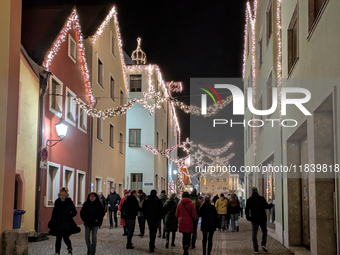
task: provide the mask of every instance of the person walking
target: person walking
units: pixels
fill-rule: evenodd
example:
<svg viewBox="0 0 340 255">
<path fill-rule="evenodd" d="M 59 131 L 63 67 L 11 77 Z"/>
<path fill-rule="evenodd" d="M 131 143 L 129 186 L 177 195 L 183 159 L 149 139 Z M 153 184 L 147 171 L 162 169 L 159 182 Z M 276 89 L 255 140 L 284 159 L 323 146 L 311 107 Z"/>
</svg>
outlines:
<svg viewBox="0 0 340 255">
<path fill-rule="evenodd" d="M 157 192 L 154 188 L 152 191 L 151 189 L 150 195 L 145 199 L 142 211 L 144 216 L 148 223 L 149 229 L 149 236 L 150 240 L 149 245 L 149 251 L 152 252 L 155 250 L 155 241 L 157 233 L 157 230 L 159 223 L 163 216 L 163 206 L 162 202 L 157 196 Z"/>
<path fill-rule="evenodd" d="M 230 217 L 230 205 L 229 201 L 231 200 L 231 194 L 227 194 L 226 199 L 228 201 L 228 205 L 226 217 L 226 229 L 229 229 Z"/>
<path fill-rule="evenodd" d="M 165 215 L 163 215 L 162 219 L 161 218 L 158 225 L 158 229 L 159 233 L 158 237 L 161 237 L 162 236 L 164 240 L 165 236 L 164 223 L 164 219 Z M 162 204 L 163 206 L 168 199 L 167 194 L 166 196 L 166 191 L 164 190 L 162 190 L 160 196 L 159 194 L 159 198 L 162 202 Z M 163 219 L 163 235 L 161 235 L 162 231 L 161 230 L 162 225 L 162 221 Z"/>
<path fill-rule="evenodd" d="M 107 205 L 109 209 L 110 228 L 111 230 L 113 227 L 112 213 L 113 215 L 114 213 L 115 228 L 117 228 L 117 213 L 119 204 L 121 199 L 119 195 L 115 192 L 115 188 L 113 186 L 111 189 L 111 193 L 108 195 L 107 200 Z"/>
<path fill-rule="evenodd" d="M 256 187 L 252 187 L 252 196 L 247 199 L 246 207 L 245 211 L 246 219 L 251 222 L 252 230 L 252 239 L 253 243 L 254 253 L 259 253 L 259 248 L 257 238 L 257 234 L 259 227 L 261 227 L 262 233 L 262 241 L 261 245 L 264 252 L 268 252 L 266 247 L 267 237 L 267 218 L 266 214 L 265 209 L 271 209 L 273 206 L 273 204 L 268 204 L 263 196 L 260 196 Z"/>
<path fill-rule="evenodd" d="M 227 212 L 228 206 L 228 202 L 225 198 L 223 192 L 222 194 L 221 192 L 220 197 L 216 202 L 215 205 L 218 215 L 220 221 L 220 225 L 219 229 L 223 231 L 224 233 L 225 227 L 225 223 Z"/>
<path fill-rule="evenodd" d="M 69 199 L 68 190 L 64 187 L 59 190 L 58 199 L 55 200 L 54 206 L 50 222 L 48 224 L 49 229 L 50 227 L 49 235 L 56 236 L 55 249 L 55 255 L 60 255 L 61 246 L 62 238 L 67 246 L 68 254 L 72 255 L 72 245 L 70 239 L 70 235 L 81 232 L 79 227 L 78 227 L 73 219 L 77 214 L 74 203 L 70 197 Z"/>
<path fill-rule="evenodd" d="M 231 230 L 229 231 L 239 231 L 238 220 L 240 209 L 240 204 L 238 199 L 236 195 L 237 194 L 233 194 L 231 199 L 229 202 L 230 206 L 229 206 L 231 226 Z"/>
<path fill-rule="evenodd" d="M 107 201 L 101 190 L 99 190 L 98 193 L 99 199 L 102 204 L 104 212 L 104 215 L 107 211 Z"/>
<path fill-rule="evenodd" d="M 204 202 L 202 206 L 199 211 L 200 216 L 202 220 L 201 225 L 201 230 L 203 234 L 202 247 L 203 245 L 203 255 L 207 255 L 206 254 L 210 255 L 212 250 L 213 242 L 212 243 L 214 233 L 216 230 L 216 226 L 218 226 L 218 215 L 215 206 L 211 204 L 211 199 L 209 195 L 204 198 Z M 208 242 L 208 254 L 207 251 L 207 240 Z"/>
<path fill-rule="evenodd" d="M 192 235 L 191 245 L 192 249 L 195 249 L 195 247 L 197 236 L 197 229 L 199 218 L 199 210 L 202 204 L 197 194 L 197 192 L 195 188 L 194 188 L 191 193 L 190 196 L 191 199 L 194 205 L 195 205 L 196 215 L 194 223 L 194 231 Z"/>
<path fill-rule="evenodd" d="M 216 194 L 213 198 L 213 203 L 215 204 L 218 199 L 219 199 L 218 194 Z"/>
<path fill-rule="evenodd" d="M 137 214 L 138 214 L 139 208 L 138 202 L 136 198 L 137 198 L 137 191 L 133 190 L 129 196 L 125 199 L 121 208 L 121 215 L 124 220 L 126 225 L 127 235 L 127 242 L 126 249 L 133 249 L 134 247 L 132 243 L 132 239 L 135 227 L 135 222 Z"/>
<path fill-rule="evenodd" d="M 182 243 L 184 252 L 183 255 L 187 255 L 190 253 L 188 252 L 190 245 L 191 235 L 194 231 L 194 223 L 196 215 L 196 211 L 195 206 L 192 202 L 190 198 L 190 196 L 188 192 L 183 192 L 181 201 L 180 202 L 177 206 L 176 213 L 177 214 L 175 214 L 178 219 L 178 224 L 179 230 L 183 235 Z"/>
<path fill-rule="evenodd" d="M 82 208 L 80 212 L 81 219 L 83 220 L 85 228 L 85 239 L 87 246 L 87 255 L 95 255 L 96 253 L 97 237 L 97 233 L 99 228 L 102 224 L 104 215 L 104 211 L 103 206 L 98 196 L 95 192 L 92 192 L 88 195 L 87 199 L 84 203 Z M 91 241 L 91 231 L 92 233 L 92 244 Z"/>
<path fill-rule="evenodd" d="M 170 197 L 165 203 L 163 207 L 163 209 L 165 216 L 165 223 L 164 225 L 166 233 L 166 243 L 165 247 L 167 248 L 169 247 L 170 231 L 172 234 L 172 239 L 171 246 L 174 247 L 175 245 L 175 238 L 178 227 L 178 220 L 175 214 L 176 212 L 177 206 L 177 202 L 175 201 L 176 195 L 174 192 Z"/>
<path fill-rule="evenodd" d="M 145 219 L 142 210 L 145 198 L 146 198 L 146 194 L 144 193 L 142 189 L 139 189 L 138 191 L 138 195 L 137 199 L 139 206 L 138 216 L 138 220 L 140 232 L 139 236 L 142 237 L 144 236 L 145 230 Z"/>
<path fill-rule="evenodd" d="M 245 205 L 245 201 L 241 195 L 240 200 L 240 217 L 243 218 L 243 212 Z"/>
<path fill-rule="evenodd" d="M 124 196 L 121 200 L 119 204 L 118 209 L 119 213 L 121 214 L 121 209 L 123 204 L 125 200 L 129 195 L 130 194 L 128 190 L 124 190 Z M 120 224 L 121 225 L 123 226 L 123 231 L 124 229 L 123 236 L 125 236 L 127 235 L 127 231 L 125 222 L 121 215 Z"/>
</svg>

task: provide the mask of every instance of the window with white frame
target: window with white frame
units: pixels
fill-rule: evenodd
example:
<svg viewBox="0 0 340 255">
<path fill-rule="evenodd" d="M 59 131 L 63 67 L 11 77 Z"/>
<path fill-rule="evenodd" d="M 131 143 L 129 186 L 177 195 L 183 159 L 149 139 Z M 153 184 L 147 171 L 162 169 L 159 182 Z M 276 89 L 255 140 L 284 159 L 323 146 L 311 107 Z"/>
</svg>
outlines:
<svg viewBox="0 0 340 255">
<path fill-rule="evenodd" d="M 97 118 L 97 138 L 99 141 L 103 141 L 103 119 L 101 118 Z"/>
<path fill-rule="evenodd" d="M 119 141 L 119 153 L 123 155 L 124 153 L 124 137 L 123 133 L 120 132 Z"/>
<path fill-rule="evenodd" d="M 109 131 L 109 146 L 112 148 L 114 148 L 114 127 L 110 122 Z"/>
<path fill-rule="evenodd" d="M 111 52 L 113 55 L 114 57 L 115 55 L 115 50 L 116 46 L 114 33 L 111 31 Z"/>
<path fill-rule="evenodd" d="M 55 201 L 58 197 L 60 186 L 60 165 L 58 164 L 53 163 L 49 162 L 48 164 L 47 171 L 47 205 L 53 205 Z"/>
<path fill-rule="evenodd" d="M 49 103 L 50 101 L 49 109 L 58 116 L 61 117 L 62 115 L 62 103 L 63 87 L 63 83 L 58 79 L 54 76 L 50 78 L 50 98 Z"/>
<path fill-rule="evenodd" d="M 73 92 L 67 87 L 66 86 L 65 110 L 66 108 L 65 114 L 66 112 L 65 120 L 69 123 L 74 126 L 76 126 L 76 105 L 74 101 L 73 102 L 73 98 L 76 98 L 76 94 Z"/>
<path fill-rule="evenodd" d="M 110 78 L 110 97 L 114 102 L 115 100 L 115 81 L 113 77 L 111 75 Z"/>
<path fill-rule="evenodd" d="M 85 111 L 80 107 L 78 107 L 78 128 L 84 132 L 86 133 L 87 129 L 87 115 Z M 80 101 L 81 103 L 85 103 L 81 100 Z"/>
<path fill-rule="evenodd" d="M 101 190 L 102 192 L 102 179 L 101 178 L 97 178 L 96 176 L 95 181 L 95 192 L 97 193 Z"/>
<path fill-rule="evenodd" d="M 69 41 L 68 39 L 68 55 L 73 62 L 76 63 L 76 59 L 77 53 L 76 55 L 77 49 L 77 47 L 76 42 L 70 34 L 68 36 Z"/>
<path fill-rule="evenodd" d="M 76 206 L 78 206 L 82 205 L 85 201 L 85 189 L 86 177 L 86 173 L 83 171 L 77 170 L 76 188 L 76 193 L 77 191 L 76 198 Z"/>
<path fill-rule="evenodd" d="M 97 67 L 97 81 L 99 85 L 103 88 L 104 88 L 104 65 L 100 58 L 98 56 Z"/>
<path fill-rule="evenodd" d="M 69 192 L 69 197 L 73 199 L 74 199 L 74 169 L 66 166 L 64 166 L 63 169 L 63 184 L 62 186 L 67 188 Z"/>
</svg>

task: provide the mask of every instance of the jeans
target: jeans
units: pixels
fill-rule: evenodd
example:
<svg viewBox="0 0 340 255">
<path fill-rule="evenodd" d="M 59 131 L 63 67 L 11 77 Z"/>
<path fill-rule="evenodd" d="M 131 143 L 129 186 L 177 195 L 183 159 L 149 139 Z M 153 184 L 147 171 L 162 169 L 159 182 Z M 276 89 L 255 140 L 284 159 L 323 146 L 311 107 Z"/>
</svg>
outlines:
<svg viewBox="0 0 340 255">
<path fill-rule="evenodd" d="M 172 242 L 170 243 L 175 244 L 176 231 L 171 231 L 167 231 L 166 234 L 166 243 L 169 243 L 170 236 L 170 232 L 172 233 Z"/>
<path fill-rule="evenodd" d="M 159 224 L 159 221 L 149 220 L 148 218 L 147 223 L 148 221 L 149 231 L 149 236 L 150 240 L 149 244 L 149 248 L 152 249 L 155 247 L 155 241 L 157 233 L 157 229 Z"/>
<path fill-rule="evenodd" d="M 61 248 L 61 244 L 62 238 L 67 246 L 67 249 L 71 251 L 72 251 L 72 247 L 71 242 L 69 238 L 69 235 L 58 235 L 56 236 L 55 251 L 56 253 L 60 253 Z"/>
<path fill-rule="evenodd" d="M 219 214 L 218 216 L 220 220 L 220 229 L 225 230 L 225 221 L 226 215 L 224 214 Z"/>
<path fill-rule="evenodd" d="M 90 227 L 86 226 L 85 227 L 85 239 L 87 246 L 87 254 L 95 254 L 96 252 L 97 237 L 97 233 L 99 228 L 99 226 Z M 90 235 L 92 230 L 92 245 L 91 242 Z"/>
<path fill-rule="evenodd" d="M 117 225 L 117 211 L 112 211 L 110 210 L 109 212 L 110 226 L 113 227 L 112 213 L 114 213 L 114 217 L 115 225 Z"/>
<path fill-rule="evenodd" d="M 267 238 L 267 222 L 260 224 L 251 223 L 252 235 L 253 247 L 254 249 L 258 249 L 258 248 L 257 234 L 259 227 L 261 227 L 262 233 L 262 240 L 261 244 L 262 246 L 266 246 Z"/>
<path fill-rule="evenodd" d="M 191 234 L 192 233 L 182 233 L 183 235 L 182 243 L 184 252 L 185 255 L 189 254 L 188 251 L 190 246 Z"/>
<path fill-rule="evenodd" d="M 142 215 L 141 217 L 138 217 L 138 221 L 140 230 L 140 232 L 143 236 L 145 232 L 145 219 Z"/>
<path fill-rule="evenodd" d="M 206 254 L 206 246 L 208 240 L 208 254 L 210 254 L 212 249 L 213 241 L 212 243 L 214 232 L 215 231 L 203 231 L 203 239 L 202 243 L 203 249 L 203 254 Z"/>
<path fill-rule="evenodd" d="M 238 218 L 239 214 L 230 214 L 231 227 L 231 231 L 237 230 L 236 229 L 236 228 L 238 225 Z"/>
<path fill-rule="evenodd" d="M 135 227 L 135 219 L 131 220 L 132 219 L 125 219 L 125 221 L 127 232 L 127 246 L 131 246 L 132 244 L 132 239 Z"/>
<path fill-rule="evenodd" d="M 198 219 L 194 221 L 194 229 L 193 229 L 194 231 L 192 235 L 192 240 L 191 244 L 193 248 L 195 247 L 197 236 L 197 228 L 199 219 L 198 221 Z"/>
</svg>

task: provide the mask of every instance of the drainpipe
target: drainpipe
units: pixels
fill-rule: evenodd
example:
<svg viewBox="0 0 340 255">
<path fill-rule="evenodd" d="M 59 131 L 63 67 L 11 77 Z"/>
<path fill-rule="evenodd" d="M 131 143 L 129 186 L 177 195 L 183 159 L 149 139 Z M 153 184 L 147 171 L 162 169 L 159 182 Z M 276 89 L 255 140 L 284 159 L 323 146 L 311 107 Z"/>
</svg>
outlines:
<svg viewBox="0 0 340 255">
<path fill-rule="evenodd" d="M 91 117 L 90 120 L 90 126 L 88 132 L 90 132 L 90 140 L 89 157 L 89 193 L 91 192 L 92 176 L 92 166 L 93 156 L 92 158 L 93 150 L 93 117 Z M 97 103 L 97 99 L 95 99 L 95 103 L 94 103 L 93 107 L 96 107 Z"/>
</svg>

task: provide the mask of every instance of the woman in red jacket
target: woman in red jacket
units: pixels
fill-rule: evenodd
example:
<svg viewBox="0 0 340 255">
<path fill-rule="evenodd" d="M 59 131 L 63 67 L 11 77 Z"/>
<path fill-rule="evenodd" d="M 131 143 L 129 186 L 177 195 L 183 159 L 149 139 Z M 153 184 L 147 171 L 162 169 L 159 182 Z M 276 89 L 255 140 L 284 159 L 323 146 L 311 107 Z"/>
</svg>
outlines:
<svg viewBox="0 0 340 255">
<path fill-rule="evenodd" d="M 129 194 L 129 191 L 125 190 L 124 191 L 124 196 L 120 201 L 118 208 L 119 213 L 121 212 L 121 208 L 125 200 Z M 124 230 L 123 236 L 127 236 L 127 231 L 124 219 L 121 217 L 120 221 L 120 225 L 122 225 Z"/>
<path fill-rule="evenodd" d="M 188 192 L 183 192 L 181 201 L 178 205 L 176 211 L 176 216 L 178 219 L 178 224 L 179 230 L 183 235 L 183 242 L 182 240 L 183 245 L 184 255 L 189 255 L 188 251 L 190 246 L 191 235 L 194 231 L 194 225 L 193 223 L 196 216 L 195 207 L 190 198 L 190 196 Z"/>
</svg>

